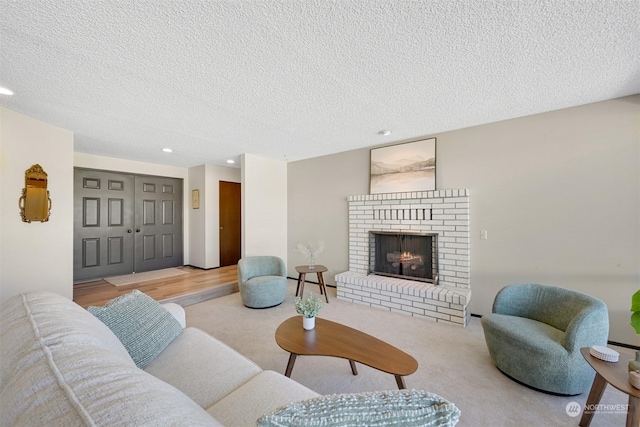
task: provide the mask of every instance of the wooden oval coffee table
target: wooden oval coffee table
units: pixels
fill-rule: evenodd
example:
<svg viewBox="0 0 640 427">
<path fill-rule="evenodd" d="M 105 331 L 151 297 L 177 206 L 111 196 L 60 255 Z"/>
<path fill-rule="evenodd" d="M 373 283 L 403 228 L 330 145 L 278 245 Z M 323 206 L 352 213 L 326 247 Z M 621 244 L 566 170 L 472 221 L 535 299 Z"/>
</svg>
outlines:
<svg viewBox="0 0 640 427">
<path fill-rule="evenodd" d="M 354 376 L 358 374 L 355 361 L 384 372 L 394 375 L 399 388 L 405 390 L 406 386 L 403 377 L 414 373 L 418 367 L 418 363 L 413 357 L 393 346 L 370 335 L 344 325 L 321 318 L 316 318 L 315 329 L 307 331 L 303 329 L 301 316 L 294 316 L 283 322 L 276 330 L 275 337 L 277 344 L 284 350 L 291 353 L 284 376 L 290 377 L 297 355 L 314 356 L 328 356 L 348 359 Z"/>
</svg>

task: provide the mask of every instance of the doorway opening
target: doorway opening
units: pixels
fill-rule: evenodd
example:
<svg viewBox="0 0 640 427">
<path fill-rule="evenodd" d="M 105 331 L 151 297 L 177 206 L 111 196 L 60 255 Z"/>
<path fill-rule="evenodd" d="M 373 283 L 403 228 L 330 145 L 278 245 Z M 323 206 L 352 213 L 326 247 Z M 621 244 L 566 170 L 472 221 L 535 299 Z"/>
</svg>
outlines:
<svg viewBox="0 0 640 427">
<path fill-rule="evenodd" d="M 219 225 L 220 229 L 219 240 L 220 267 L 235 265 L 241 257 L 241 184 L 235 182 L 219 181 Z"/>
</svg>

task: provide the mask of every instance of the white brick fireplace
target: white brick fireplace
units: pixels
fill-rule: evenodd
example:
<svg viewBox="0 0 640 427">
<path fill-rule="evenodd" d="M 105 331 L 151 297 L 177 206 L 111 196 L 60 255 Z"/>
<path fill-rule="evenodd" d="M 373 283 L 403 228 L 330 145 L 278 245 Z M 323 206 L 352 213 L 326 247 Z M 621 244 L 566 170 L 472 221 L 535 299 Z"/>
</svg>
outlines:
<svg viewBox="0 0 640 427">
<path fill-rule="evenodd" d="M 349 196 L 349 271 L 335 275 L 337 294 L 340 299 L 426 319 L 466 326 L 470 315 L 467 309 L 471 297 L 470 278 L 469 189 Z M 370 230 L 409 233 L 438 233 L 438 284 L 370 274 L 370 240 Z"/>
</svg>

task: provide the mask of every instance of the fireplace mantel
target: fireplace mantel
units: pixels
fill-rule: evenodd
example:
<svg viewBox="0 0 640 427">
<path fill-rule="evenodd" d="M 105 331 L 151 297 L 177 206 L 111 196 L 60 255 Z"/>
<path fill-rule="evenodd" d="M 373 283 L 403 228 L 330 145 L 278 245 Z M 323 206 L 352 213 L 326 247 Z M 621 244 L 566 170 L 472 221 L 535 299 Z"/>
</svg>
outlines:
<svg viewBox="0 0 640 427">
<path fill-rule="evenodd" d="M 349 271 L 336 275 L 338 298 L 394 311 L 400 311 L 418 317 L 466 326 L 469 315 L 467 308 L 470 298 L 470 270 L 469 189 L 464 189 L 351 196 L 347 198 L 349 209 Z M 369 250 L 369 231 L 378 231 L 438 233 L 439 286 L 431 284 L 367 274 L 370 267 Z"/>
</svg>

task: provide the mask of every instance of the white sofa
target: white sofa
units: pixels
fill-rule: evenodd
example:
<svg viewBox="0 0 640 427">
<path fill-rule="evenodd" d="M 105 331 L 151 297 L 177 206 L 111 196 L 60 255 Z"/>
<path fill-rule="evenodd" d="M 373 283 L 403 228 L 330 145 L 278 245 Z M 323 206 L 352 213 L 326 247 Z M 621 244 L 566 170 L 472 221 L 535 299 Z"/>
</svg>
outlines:
<svg viewBox="0 0 640 427">
<path fill-rule="evenodd" d="M 315 392 L 276 372 L 263 370 L 253 362 L 211 336 L 196 328 L 184 328 L 184 310 L 175 304 L 165 306 L 181 323 L 184 329 L 159 356 L 143 370 L 138 368 L 121 343 L 108 327 L 90 313 L 66 298 L 49 292 L 33 292 L 19 295 L 5 301 L 0 310 L 0 426 L 74 426 L 78 425 L 119 426 L 167 425 L 184 426 L 252 426 L 260 416 L 288 403 L 320 396 Z"/>
</svg>

